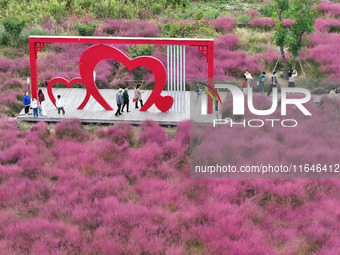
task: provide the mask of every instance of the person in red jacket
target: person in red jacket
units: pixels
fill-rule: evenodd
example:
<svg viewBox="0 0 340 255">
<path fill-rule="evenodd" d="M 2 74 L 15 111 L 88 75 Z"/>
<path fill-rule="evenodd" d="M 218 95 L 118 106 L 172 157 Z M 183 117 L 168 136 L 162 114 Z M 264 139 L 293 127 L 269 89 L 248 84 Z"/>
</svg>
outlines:
<svg viewBox="0 0 340 255">
<path fill-rule="evenodd" d="M 244 76 L 241 88 L 242 88 L 243 92 L 246 94 L 248 91 L 247 92 L 248 88 L 248 80 L 245 74 Z"/>
<path fill-rule="evenodd" d="M 40 106 L 42 102 L 45 101 L 45 97 L 41 89 L 39 89 L 38 95 L 38 99 Z"/>
</svg>

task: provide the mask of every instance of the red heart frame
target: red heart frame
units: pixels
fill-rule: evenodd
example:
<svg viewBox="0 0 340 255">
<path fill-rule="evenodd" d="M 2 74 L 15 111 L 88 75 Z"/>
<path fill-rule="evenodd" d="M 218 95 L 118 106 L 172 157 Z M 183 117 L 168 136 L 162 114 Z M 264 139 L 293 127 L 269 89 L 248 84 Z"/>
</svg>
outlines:
<svg viewBox="0 0 340 255">
<path fill-rule="evenodd" d="M 140 111 L 147 111 L 154 103 L 160 111 L 165 112 L 171 108 L 173 104 L 173 98 L 170 96 L 160 96 L 166 82 L 166 71 L 164 65 L 156 58 L 149 56 L 138 57 L 133 59 L 131 59 L 118 49 L 114 47 L 106 45 L 94 45 L 86 50 L 82 55 L 79 62 L 79 69 L 81 77 L 73 79 L 69 82 L 63 78 L 55 78 L 50 81 L 47 88 L 52 103 L 55 104 L 55 99 L 52 92 L 52 87 L 54 83 L 59 82 L 65 84 L 69 89 L 73 84 L 78 82 L 84 84 L 87 90 L 86 96 L 82 103 L 77 109 L 83 109 L 92 95 L 98 103 L 99 103 L 107 110 L 114 110 L 101 95 L 94 81 L 93 72 L 96 66 L 100 61 L 108 59 L 114 59 L 121 63 L 131 71 L 137 67 L 146 67 L 152 72 L 155 78 L 155 85 L 152 92 Z"/>
<path fill-rule="evenodd" d="M 51 80 L 50 81 L 47 86 L 47 92 L 49 96 L 50 99 L 54 105 L 56 104 L 56 100 L 52 91 L 52 86 L 56 83 L 62 83 L 68 88 L 69 88 L 76 83 L 82 83 L 83 85 L 82 79 L 78 77 L 71 80 L 70 83 L 67 79 L 60 77 L 56 77 L 58 78 L 54 78 Z M 88 94 L 88 92 L 86 95 L 87 98 Z"/>
</svg>

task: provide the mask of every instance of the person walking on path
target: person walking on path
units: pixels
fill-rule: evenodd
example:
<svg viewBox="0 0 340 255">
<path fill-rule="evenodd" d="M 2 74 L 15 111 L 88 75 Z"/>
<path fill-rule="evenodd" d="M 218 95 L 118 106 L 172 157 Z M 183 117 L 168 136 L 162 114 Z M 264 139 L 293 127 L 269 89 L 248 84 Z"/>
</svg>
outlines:
<svg viewBox="0 0 340 255">
<path fill-rule="evenodd" d="M 39 89 L 38 96 L 38 100 L 41 107 L 43 101 L 45 101 L 45 97 L 41 89 Z"/>
<path fill-rule="evenodd" d="M 33 111 L 33 115 L 34 119 L 36 117 L 38 117 L 38 109 L 39 105 L 37 99 L 34 97 L 32 101 L 31 107 L 32 107 Z"/>
<path fill-rule="evenodd" d="M 25 95 L 23 99 L 23 103 L 25 107 L 25 115 L 28 115 L 30 107 L 31 101 L 29 94 L 28 90 L 27 92 L 26 90 Z"/>
<path fill-rule="evenodd" d="M 56 106 L 58 110 L 58 113 L 59 115 L 62 110 L 63 114 L 64 116 L 65 114 L 65 110 L 64 108 L 65 104 L 63 100 L 59 94 L 57 97 L 56 104 Z"/>
<path fill-rule="evenodd" d="M 264 91 L 264 81 L 266 77 L 266 73 L 264 71 L 259 77 L 259 83 L 260 89 L 260 93 L 263 93 Z"/>
<path fill-rule="evenodd" d="M 202 91 L 198 84 L 196 84 L 194 88 L 195 88 L 196 96 L 197 94 L 196 100 L 198 100 L 202 93 Z"/>
<path fill-rule="evenodd" d="M 126 104 L 127 108 L 127 112 L 129 112 L 129 97 L 128 90 L 126 87 L 125 90 L 123 93 L 123 104 L 121 112 L 125 112 L 123 111 Z"/>
<path fill-rule="evenodd" d="M 121 108 L 121 107 L 123 103 L 123 98 L 122 93 L 123 89 L 120 88 L 116 94 L 116 99 L 117 107 L 118 107 L 116 112 L 115 115 L 115 116 L 122 115 L 121 110 L 120 112 Z"/>
<path fill-rule="evenodd" d="M 45 116 L 46 114 L 46 113 L 42 105 L 42 102 L 45 101 L 45 97 L 41 89 L 40 88 L 38 94 L 39 110 L 39 114 Z"/>
<path fill-rule="evenodd" d="M 242 82 L 242 87 L 241 85 L 244 94 L 247 94 L 248 90 L 248 80 L 247 79 L 245 74 Z"/>
<path fill-rule="evenodd" d="M 276 75 L 276 74 L 275 70 L 272 74 L 270 87 L 269 91 L 267 95 L 268 96 L 270 95 L 274 87 L 277 87 L 278 83 Z"/>
<path fill-rule="evenodd" d="M 290 70 L 288 73 L 289 80 L 288 81 L 288 87 L 295 87 L 295 78 L 297 75 L 297 71 L 295 70 Z"/>
<path fill-rule="evenodd" d="M 244 75 L 245 75 L 248 82 L 248 86 L 249 88 L 252 84 L 252 81 L 253 79 L 251 75 L 247 69 L 245 73 Z"/>
<path fill-rule="evenodd" d="M 138 105 L 138 101 L 140 101 L 141 107 L 143 107 L 142 94 L 143 93 L 145 92 L 143 91 L 141 91 L 140 88 L 141 84 L 138 84 L 134 92 L 134 97 L 136 100 L 135 104 L 135 108 L 139 108 Z"/>
</svg>

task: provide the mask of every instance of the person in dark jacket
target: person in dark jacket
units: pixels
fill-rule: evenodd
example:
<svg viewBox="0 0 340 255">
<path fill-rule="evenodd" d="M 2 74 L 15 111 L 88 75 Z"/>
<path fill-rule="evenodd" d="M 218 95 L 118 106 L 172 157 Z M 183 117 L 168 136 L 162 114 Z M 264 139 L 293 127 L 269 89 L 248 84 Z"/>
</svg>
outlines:
<svg viewBox="0 0 340 255">
<path fill-rule="evenodd" d="M 126 87 L 125 90 L 123 93 L 123 104 L 121 112 L 125 112 L 123 111 L 126 104 L 127 108 L 127 112 L 129 112 L 129 97 L 128 90 Z"/>
<path fill-rule="evenodd" d="M 115 115 L 115 116 L 122 115 L 121 110 L 120 112 L 121 108 L 121 107 L 123 103 L 123 98 L 122 93 L 123 89 L 120 88 L 116 95 L 116 99 L 117 107 L 118 107 L 116 112 Z"/>
<path fill-rule="evenodd" d="M 26 90 L 25 95 L 23 99 L 23 101 L 25 108 L 25 115 L 28 115 L 31 102 L 30 95 L 29 97 L 29 92 L 27 91 Z"/>
<path fill-rule="evenodd" d="M 38 96 L 38 100 L 41 107 L 41 104 L 44 100 L 45 102 L 45 97 L 41 89 L 39 89 Z"/>
<path fill-rule="evenodd" d="M 276 73 L 275 70 L 272 74 L 270 88 L 268 93 L 267 94 L 268 97 L 271 93 L 274 87 L 276 88 L 278 84 L 277 77 L 276 78 Z"/>
</svg>

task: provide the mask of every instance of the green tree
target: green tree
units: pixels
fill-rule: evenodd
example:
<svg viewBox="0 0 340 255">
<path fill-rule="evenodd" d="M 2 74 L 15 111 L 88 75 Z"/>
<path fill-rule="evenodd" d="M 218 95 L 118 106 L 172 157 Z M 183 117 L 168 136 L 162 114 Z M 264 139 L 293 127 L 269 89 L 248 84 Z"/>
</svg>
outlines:
<svg viewBox="0 0 340 255">
<path fill-rule="evenodd" d="M 5 30 L 9 38 L 9 43 L 10 41 L 11 46 L 16 47 L 18 43 L 19 37 L 20 34 L 25 26 L 25 21 L 19 18 L 13 17 L 7 17 L 2 21 Z"/>
<path fill-rule="evenodd" d="M 300 53 L 306 45 L 306 43 L 311 39 L 307 35 L 313 34 L 314 30 L 315 20 L 318 16 L 317 9 L 320 3 L 320 0 L 294 0 L 292 4 L 292 15 L 294 19 L 295 17 L 295 21 L 290 28 L 290 32 L 287 37 L 287 43 L 288 49 L 292 56 L 292 69 L 294 70 L 297 61 Z"/>
<path fill-rule="evenodd" d="M 285 73 L 285 77 L 287 77 L 288 69 L 288 62 L 285 56 L 285 48 L 290 53 L 292 61 L 292 69 L 295 69 L 296 63 L 299 57 L 300 53 L 306 45 L 309 39 L 308 35 L 310 35 L 314 30 L 315 19 L 317 18 L 317 9 L 320 3 L 320 0 L 274 0 L 273 4 L 274 12 L 272 16 L 273 19 L 276 23 L 273 37 L 275 45 L 279 47 L 283 62 Z M 290 26 L 283 26 L 283 19 L 288 16 L 296 21 Z"/>
<path fill-rule="evenodd" d="M 274 0 L 273 4 L 274 12 L 273 11 L 272 17 L 275 21 L 276 22 L 274 34 L 273 38 L 274 40 L 275 45 L 279 47 L 280 48 L 280 52 L 283 62 L 284 67 L 285 75 L 286 76 L 288 72 L 288 64 L 285 55 L 286 39 L 288 35 L 288 31 L 287 28 L 283 27 L 283 14 L 289 10 L 289 0 Z"/>
</svg>

